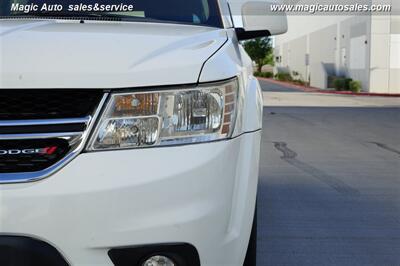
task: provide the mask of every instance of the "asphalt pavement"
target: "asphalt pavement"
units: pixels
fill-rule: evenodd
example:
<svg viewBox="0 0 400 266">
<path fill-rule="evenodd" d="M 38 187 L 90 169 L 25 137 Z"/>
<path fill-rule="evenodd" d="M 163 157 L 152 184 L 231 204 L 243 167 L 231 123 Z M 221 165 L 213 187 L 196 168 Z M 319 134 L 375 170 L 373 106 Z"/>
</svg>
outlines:
<svg viewBox="0 0 400 266">
<path fill-rule="evenodd" d="M 323 94 L 319 93 L 305 93 L 262 81 L 265 105 L 258 203 L 258 266 L 302 265 L 379 266 L 400 266 L 400 98 L 368 97 Z"/>
</svg>

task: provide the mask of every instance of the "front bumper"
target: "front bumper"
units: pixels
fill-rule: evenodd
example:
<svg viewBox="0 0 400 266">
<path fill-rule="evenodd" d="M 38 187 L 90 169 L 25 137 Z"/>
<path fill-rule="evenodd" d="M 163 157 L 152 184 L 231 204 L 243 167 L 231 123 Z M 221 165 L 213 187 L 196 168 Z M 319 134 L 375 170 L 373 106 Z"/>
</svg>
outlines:
<svg viewBox="0 0 400 266">
<path fill-rule="evenodd" d="M 238 266 L 243 264 L 251 228 L 256 197 L 261 131 L 245 134 L 232 140 L 201 144 L 173 147 L 87 153 L 82 154 L 57 173 L 46 179 L 33 183 L 6 185 L 0 185 L 0 234 L 9 235 L 27 236 L 45 241 L 57 249 L 71 265 L 87 266 L 92 265 L 113 265 L 107 253 L 112 248 L 168 243 L 187 243 L 193 245 L 199 253 L 201 265 L 210 266 Z"/>
</svg>

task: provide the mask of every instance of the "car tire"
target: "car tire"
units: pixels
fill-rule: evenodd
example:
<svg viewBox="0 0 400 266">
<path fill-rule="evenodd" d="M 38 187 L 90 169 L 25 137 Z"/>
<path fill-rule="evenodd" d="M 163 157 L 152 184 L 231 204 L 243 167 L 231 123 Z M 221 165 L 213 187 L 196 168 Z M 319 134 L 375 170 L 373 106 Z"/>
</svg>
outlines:
<svg viewBox="0 0 400 266">
<path fill-rule="evenodd" d="M 255 211 L 254 215 L 252 229 L 247 251 L 245 259 L 243 266 L 256 266 L 257 262 L 256 263 L 257 251 L 257 205 Z"/>
</svg>

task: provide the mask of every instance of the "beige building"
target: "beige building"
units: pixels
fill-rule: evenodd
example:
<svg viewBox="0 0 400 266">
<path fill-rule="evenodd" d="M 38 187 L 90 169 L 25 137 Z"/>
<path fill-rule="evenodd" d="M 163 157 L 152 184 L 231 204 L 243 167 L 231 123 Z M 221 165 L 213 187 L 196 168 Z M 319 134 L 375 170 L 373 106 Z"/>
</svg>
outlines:
<svg viewBox="0 0 400 266">
<path fill-rule="evenodd" d="M 377 93 L 400 93 L 400 16 L 393 13 L 389 15 L 369 15 L 345 16 L 323 15 L 319 16 L 313 15 L 304 15 L 300 16 L 288 15 L 289 25 L 289 30 L 287 34 L 275 38 L 275 57 L 277 62 L 276 67 L 281 71 L 298 72 L 300 77 L 305 81 L 309 81 L 312 87 L 328 88 L 328 76 L 342 76 L 361 81 L 363 87 L 363 91 Z M 382 0 L 381 3 L 392 2 L 393 10 L 400 10 L 400 0 Z"/>
</svg>

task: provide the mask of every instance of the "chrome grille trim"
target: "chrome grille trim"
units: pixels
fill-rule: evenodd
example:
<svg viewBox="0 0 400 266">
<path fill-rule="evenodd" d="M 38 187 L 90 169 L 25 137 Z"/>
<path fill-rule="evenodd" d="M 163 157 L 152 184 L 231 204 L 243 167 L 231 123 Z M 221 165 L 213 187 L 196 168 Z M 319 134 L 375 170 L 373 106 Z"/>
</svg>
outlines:
<svg viewBox="0 0 400 266">
<path fill-rule="evenodd" d="M 48 138 L 54 138 L 54 137 L 67 139 L 70 143 L 71 147 L 71 151 L 59 161 L 46 169 L 40 171 L 34 172 L 8 173 L 0 173 L 0 184 L 11 184 L 32 182 L 44 179 L 52 175 L 57 172 L 74 159 L 84 148 L 96 121 L 101 112 L 109 94 L 105 93 L 97 107 L 95 112 L 92 117 L 88 117 L 75 119 L 57 119 L 41 120 L 37 122 L 40 123 L 43 121 L 49 121 L 54 123 L 52 124 L 34 124 L 37 125 L 55 125 L 63 121 L 74 121 L 74 123 L 86 123 L 87 126 L 84 132 L 60 133 L 51 133 L 29 134 L 11 134 L 13 135 L 0 134 L 0 139 L 16 139 L 14 140 L 23 139 Z M 20 121 L 8 121 L 9 122 L 26 123 L 27 121 L 31 123 L 31 120 L 22 120 Z M 11 126 L 21 126 L 21 124 L 12 124 Z M 7 124 L 0 124 L 3 126 L 10 126 Z M 23 125 L 31 125 L 33 124 L 22 124 Z M 8 122 L 6 121 L 0 121 L 3 122 Z"/>
<path fill-rule="evenodd" d="M 10 140 L 29 139 L 37 139 L 56 138 L 69 138 L 75 136 L 79 136 L 83 134 L 83 132 L 62 132 L 58 133 L 43 133 L 23 134 L 0 134 L 0 140 Z"/>
<path fill-rule="evenodd" d="M 31 120 L 0 120 L 0 127 L 2 126 L 6 126 L 10 127 L 15 126 L 32 126 L 47 125 L 51 126 L 51 125 L 72 124 L 83 124 L 87 125 L 89 124 L 91 120 L 91 116 L 86 116 L 88 117 L 81 118 L 61 119 L 51 119 Z"/>
</svg>

